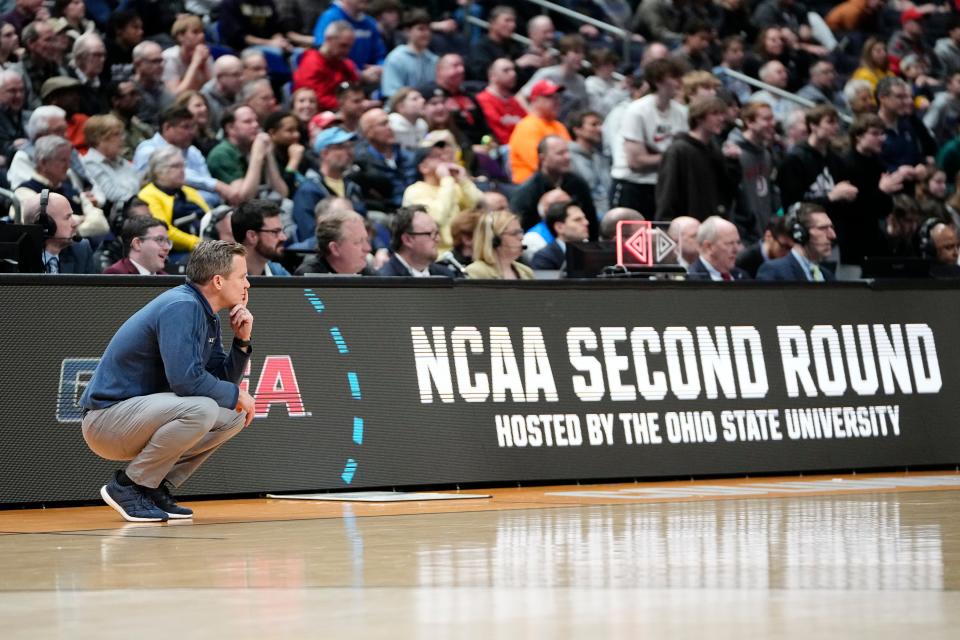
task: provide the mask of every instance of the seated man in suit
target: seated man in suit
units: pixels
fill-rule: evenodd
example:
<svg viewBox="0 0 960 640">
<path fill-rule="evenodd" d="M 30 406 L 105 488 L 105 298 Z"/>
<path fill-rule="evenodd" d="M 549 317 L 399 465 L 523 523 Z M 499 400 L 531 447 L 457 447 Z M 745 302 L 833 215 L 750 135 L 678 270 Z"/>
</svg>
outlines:
<svg viewBox="0 0 960 640">
<path fill-rule="evenodd" d="M 761 265 L 768 261 L 786 256 L 794 245 L 787 217 L 783 216 L 773 216 L 768 221 L 761 240 L 754 244 L 742 250 L 738 255 L 736 261 L 736 266 L 746 271 L 752 278 L 756 278 L 757 272 Z"/>
<path fill-rule="evenodd" d="M 757 280 L 822 282 L 835 280 L 835 274 L 820 264 L 830 256 L 836 236 L 833 224 L 824 209 L 823 205 L 811 203 L 803 203 L 792 209 L 790 216 L 791 235 L 795 243 L 790 253 L 782 258 L 768 261 L 761 265 L 757 274 Z"/>
<path fill-rule="evenodd" d="M 441 234 L 438 224 L 423 205 L 410 205 L 398 209 L 394 217 L 393 224 L 392 254 L 388 262 L 376 274 L 380 276 L 417 277 L 427 277 L 436 276 L 454 278 L 454 272 L 436 262 Z"/>
<path fill-rule="evenodd" d="M 44 190 L 39 193 L 27 195 L 22 202 L 22 218 L 25 224 L 36 224 L 42 226 L 44 239 L 42 259 L 46 273 L 81 274 L 95 274 L 99 272 L 95 264 L 92 247 L 87 239 L 81 239 L 77 233 L 78 218 L 74 216 L 70 201 L 62 195 Z"/>
<path fill-rule="evenodd" d="M 570 199 L 562 202 L 551 204 L 547 210 L 545 222 L 555 238 L 551 243 L 536 253 L 533 258 L 531 263 L 532 269 L 543 270 L 561 270 L 565 263 L 567 243 L 587 242 L 589 235 L 589 221 L 581 208 Z"/>
<path fill-rule="evenodd" d="M 697 233 L 697 241 L 700 246 L 699 257 L 689 266 L 688 273 L 699 279 L 717 281 L 727 281 L 749 279 L 748 273 L 735 266 L 736 257 L 742 246 L 736 225 L 719 216 L 711 216 L 702 222 Z"/>
<path fill-rule="evenodd" d="M 107 274 L 148 275 L 166 275 L 163 269 L 167 257 L 172 247 L 172 242 L 169 237 L 166 223 L 148 215 L 131 217 L 124 222 L 121 235 L 124 252 L 124 257 L 110 265 L 103 273 Z"/>
</svg>

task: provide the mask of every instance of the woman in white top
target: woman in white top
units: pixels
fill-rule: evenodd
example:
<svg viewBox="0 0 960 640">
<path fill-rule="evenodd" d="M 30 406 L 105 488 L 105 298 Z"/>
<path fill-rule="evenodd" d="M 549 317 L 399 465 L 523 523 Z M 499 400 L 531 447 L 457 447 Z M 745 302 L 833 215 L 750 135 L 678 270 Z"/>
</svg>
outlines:
<svg viewBox="0 0 960 640">
<path fill-rule="evenodd" d="M 201 19 L 193 15 L 181 15 L 174 23 L 170 31 L 178 45 L 163 51 L 164 68 L 162 77 L 168 90 L 175 95 L 187 90 L 200 90 L 204 84 L 214 76 L 213 64 L 208 47 L 205 42 L 205 35 Z"/>
<path fill-rule="evenodd" d="M 86 172 L 94 186 L 94 191 L 100 201 L 115 203 L 127 201 L 140 191 L 140 176 L 131 162 L 120 155 L 124 143 L 125 135 L 124 123 L 117 117 L 109 114 L 90 117 L 84 127 L 84 134 L 89 150 L 82 160 Z"/>
<path fill-rule="evenodd" d="M 408 87 L 403 87 L 396 91 L 391 98 L 388 106 L 391 112 L 389 116 L 389 124 L 395 135 L 398 144 L 409 150 L 415 149 L 427 134 L 428 128 L 427 122 L 422 118 L 425 102 L 423 96 L 415 89 Z"/>
</svg>

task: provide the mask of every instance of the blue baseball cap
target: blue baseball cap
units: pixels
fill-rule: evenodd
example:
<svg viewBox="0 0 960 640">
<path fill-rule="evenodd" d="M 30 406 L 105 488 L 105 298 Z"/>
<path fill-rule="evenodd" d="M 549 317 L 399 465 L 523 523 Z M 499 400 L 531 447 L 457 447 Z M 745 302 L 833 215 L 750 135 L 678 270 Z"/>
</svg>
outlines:
<svg viewBox="0 0 960 640">
<path fill-rule="evenodd" d="M 331 127 L 321 131 L 317 136 L 313 144 L 314 151 L 318 153 L 330 145 L 334 145 L 352 141 L 358 138 L 356 134 L 345 130 L 339 127 Z"/>
</svg>

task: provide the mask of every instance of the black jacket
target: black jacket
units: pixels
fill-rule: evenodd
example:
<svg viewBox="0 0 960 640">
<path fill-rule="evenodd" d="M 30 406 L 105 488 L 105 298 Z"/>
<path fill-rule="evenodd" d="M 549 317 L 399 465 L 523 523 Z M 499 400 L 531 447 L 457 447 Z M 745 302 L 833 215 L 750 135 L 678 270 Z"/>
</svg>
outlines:
<svg viewBox="0 0 960 640">
<path fill-rule="evenodd" d="M 862 265 L 864 256 L 874 256 L 887 254 L 884 235 L 881 229 L 886 217 L 892 209 L 892 197 L 879 190 L 879 181 L 884 169 L 882 161 L 879 157 L 869 157 L 861 155 L 853 148 L 844 158 L 844 167 L 837 179 L 850 181 L 858 190 L 857 198 L 850 202 L 834 203 L 832 221 L 835 226 L 842 263 Z"/>
<path fill-rule="evenodd" d="M 389 260 L 381 269 L 376 272 L 376 275 L 384 277 L 413 277 L 408 270 L 397 257 L 396 254 L 392 254 Z M 436 263 L 429 265 L 429 272 L 431 276 L 451 278 L 459 277 L 457 273 L 446 267 Z"/>
<path fill-rule="evenodd" d="M 558 270 L 562 268 L 565 262 L 566 257 L 565 252 L 555 240 L 536 252 L 531 261 L 531 268 L 538 270 Z"/>
<path fill-rule="evenodd" d="M 747 247 L 740 252 L 736 259 L 736 266 L 749 274 L 751 278 L 756 278 L 759 268 L 765 261 L 762 251 L 762 240 Z"/>
<path fill-rule="evenodd" d="M 572 200 L 581 207 L 589 221 L 590 238 L 593 242 L 599 236 L 599 224 L 590 188 L 582 178 L 573 173 L 566 173 L 562 177 L 558 186 L 550 183 L 542 173 L 536 172 L 516 189 L 510 199 L 511 210 L 521 217 L 521 222 L 524 230 L 528 230 L 540 222 L 540 218 L 537 208 L 538 201 L 546 192 L 558 187 L 571 196 Z"/>
<path fill-rule="evenodd" d="M 354 275 L 371 276 L 376 274 L 369 266 L 365 267 L 359 274 L 340 274 L 336 272 L 326 259 L 318 254 L 307 256 L 296 270 L 294 275 L 301 276 L 311 274 L 325 274 L 350 276 Z"/>
<path fill-rule="evenodd" d="M 758 271 L 757 280 L 770 281 L 788 281 L 809 282 L 803 267 L 795 256 L 791 253 L 785 257 L 765 262 Z M 820 269 L 825 281 L 834 281 L 836 278 L 831 270 L 821 265 Z"/>
<path fill-rule="evenodd" d="M 736 196 L 741 176 L 739 161 L 725 158 L 715 144 L 706 144 L 685 133 L 678 135 L 663 156 L 658 174 L 656 188 L 656 220 L 667 221 L 680 216 L 691 216 L 701 221 L 712 215 L 722 215 L 728 218 L 732 202 Z"/>
<path fill-rule="evenodd" d="M 703 280 L 711 280 L 711 276 L 709 271 L 699 256 L 688 268 L 688 274 L 696 276 Z M 741 268 L 734 266 L 730 272 L 732 280 L 746 280 L 750 279 L 749 274 Z"/>
<path fill-rule="evenodd" d="M 828 148 L 824 155 L 804 141 L 794 146 L 787 154 L 778 170 L 777 178 L 782 204 L 785 210 L 797 202 L 811 202 L 823 205 L 831 215 L 832 204 L 827 197 L 831 189 L 841 180 L 838 176 L 843 175 L 845 166 L 842 159 Z"/>
</svg>

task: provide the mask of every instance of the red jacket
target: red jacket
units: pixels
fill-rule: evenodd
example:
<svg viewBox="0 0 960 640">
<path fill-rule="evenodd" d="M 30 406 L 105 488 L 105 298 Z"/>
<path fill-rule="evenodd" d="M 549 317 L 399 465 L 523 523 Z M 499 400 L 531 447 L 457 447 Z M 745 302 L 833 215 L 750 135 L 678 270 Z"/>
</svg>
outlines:
<svg viewBox="0 0 960 640">
<path fill-rule="evenodd" d="M 125 257 L 109 266 L 102 272 L 103 274 L 124 275 L 136 275 L 140 273 L 137 268 L 129 259 Z M 164 271 L 160 271 L 155 275 L 167 275 Z"/>
<path fill-rule="evenodd" d="M 311 49 L 305 52 L 297 69 L 293 75 L 293 91 L 305 87 L 312 88 L 316 93 L 320 111 L 335 111 L 339 108 L 335 95 L 337 86 L 343 82 L 359 82 L 359 74 L 354 63 L 348 58 L 333 60 L 326 57 L 317 49 Z"/>
<path fill-rule="evenodd" d="M 512 96 L 505 101 L 484 89 L 475 98 L 481 109 L 494 136 L 499 144 L 507 144 L 516 124 L 526 116 L 527 112 L 519 102 Z"/>
</svg>

